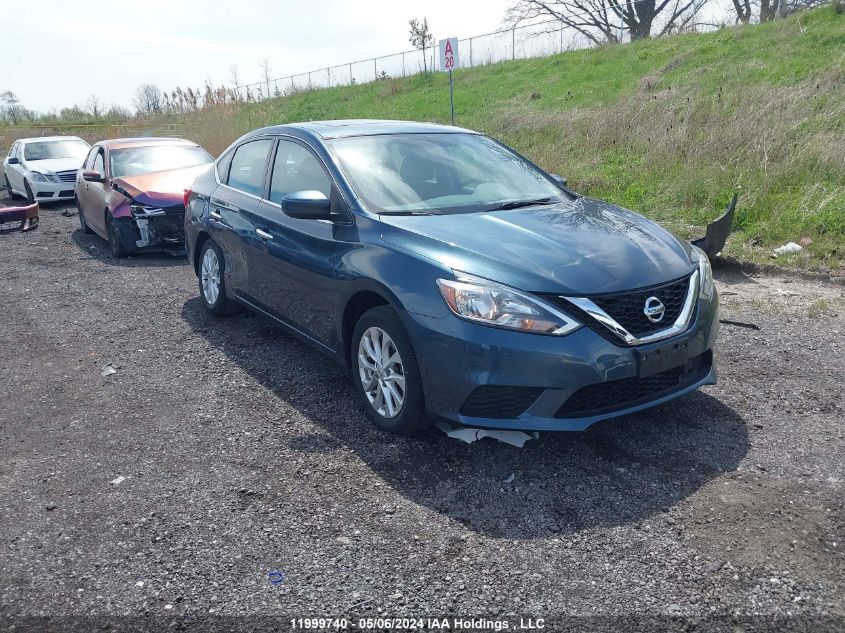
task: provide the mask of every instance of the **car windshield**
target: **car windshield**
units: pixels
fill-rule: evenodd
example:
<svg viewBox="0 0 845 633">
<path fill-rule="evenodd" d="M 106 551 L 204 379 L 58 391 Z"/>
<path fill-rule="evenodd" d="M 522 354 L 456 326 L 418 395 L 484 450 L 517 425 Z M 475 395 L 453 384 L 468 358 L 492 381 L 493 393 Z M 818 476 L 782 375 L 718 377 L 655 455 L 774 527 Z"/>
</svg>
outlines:
<svg viewBox="0 0 845 633">
<path fill-rule="evenodd" d="M 381 213 L 461 213 L 521 206 L 530 202 L 547 204 L 565 199 L 560 189 L 536 168 L 505 147 L 485 136 L 465 133 L 404 134 L 364 136 L 330 140 L 328 144 L 356 193 L 370 210 Z"/>
<path fill-rule="evenodd" d="M 74 140 L 69 140 L 43 141 L 26 143 L 24 147 L 24 159 L 27 161 L 33 161 L 49 159 L 78 158 L 81 162 L 90 148 L 86 142 L 78 139 Z"/>
<path fill-rule="evenodd" d="M 171 144 L 167 145 L 146 146 L 121 149 L 111 151 L 109 160 L 112 177 L 123 177 L 196 166 L 213 162 L 213 158 L 203 149 L 197 146 Z"/>
</svg>

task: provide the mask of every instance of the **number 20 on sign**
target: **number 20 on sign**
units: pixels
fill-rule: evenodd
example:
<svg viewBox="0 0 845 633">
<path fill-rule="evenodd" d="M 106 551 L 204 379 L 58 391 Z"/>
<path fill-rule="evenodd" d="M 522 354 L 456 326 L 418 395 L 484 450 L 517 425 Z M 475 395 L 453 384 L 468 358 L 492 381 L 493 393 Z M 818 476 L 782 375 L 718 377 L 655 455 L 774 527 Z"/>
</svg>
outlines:
<svg viewBox="0 0 845 633">
<path fill-rule="evenodd" d="M 454 125 L 454 95 L 452 77 L 452 70 L 459 67 L 458 42 L 458 38 L 448 38 L 439 41 L 440 54 L 440 66 L 441 70 L 446 70 L 449 74 L 450 112 L 451 125 Z"/>
</svg>

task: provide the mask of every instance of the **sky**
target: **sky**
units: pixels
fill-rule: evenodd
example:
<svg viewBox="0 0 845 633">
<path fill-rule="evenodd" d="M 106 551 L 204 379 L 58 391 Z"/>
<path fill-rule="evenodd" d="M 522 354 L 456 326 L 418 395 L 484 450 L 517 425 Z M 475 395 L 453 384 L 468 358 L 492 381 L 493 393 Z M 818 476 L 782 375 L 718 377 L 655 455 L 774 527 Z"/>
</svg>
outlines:
<svg viewBox="0 0 845 633">
<path fill-rule="evenodd" d="M 237 65 L 242 84 L 263 78 L 259 63 L 268 57 L 273 78 L 411 49 L 408 40 L 408 20 L 427 16 L 436 39 L 453 36 L 466 37 L 499 29 L 511 0 L 426 0 L 422 2 L 379 0 L 362 1 L 336 0 L 99 0 L 90 4 L 73 0 L 10 0 L 4 7 L 4 53 L 0 58 L 0 91 L 13 90 L 24 107 L 42 111 L 83 104 L 94 94 L 104 103 L 131 106 L 133 95 L 139 83 L 153 83 L 169 91 L 178 85 L 200 87 L 208 77 L 215 84 L 230 82 L 230 66 Z"/>
</svg>

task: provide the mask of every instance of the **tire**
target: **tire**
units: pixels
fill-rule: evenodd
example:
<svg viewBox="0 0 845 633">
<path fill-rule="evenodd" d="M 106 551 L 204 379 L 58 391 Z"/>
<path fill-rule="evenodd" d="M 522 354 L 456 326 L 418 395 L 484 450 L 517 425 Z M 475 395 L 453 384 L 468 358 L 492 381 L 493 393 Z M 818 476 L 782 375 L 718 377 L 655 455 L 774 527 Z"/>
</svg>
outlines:
<svg viewBox="0 0 845 633">
<path fill-rule="evenodd" d="M 25 184 L 26 198 L 28 204 L 32 204 L 36 201 L 30 185 L 28 181 L 25 180 L 24 183 Z"/>
<path fill-rule="evenodd" d="M 112 255 L 116 258 L 127 258 L 128 252 L 120 239 L 116 224 L 113 219 L 110 212 L 106 210 L 106 225 L 109 245 Z"/>
<path fill-rule="evenodd" d="M 356 325 L 351 343 L 350 362 L 354 386 L 364 405 L 368 417 L 376 427 L 385 432 L 406 435 L 421 431 L 431 426 L 432 421 L 426 414 L 424 395 L 417 358 L 410 339 L 397 313 L 390 306 L 379 306 L 364 313 Z M 392 362 L 382 361 L 384 348 L 389 359 L 399 359 Z M 397 394 L 402 397 L 397 407 Z M 384 334 L 390 340 L 385 342 Z"/>
<path fill-rule="evenodd" d="M 4 176 L 5 182 L 5 187 L 8 197 L 12 200 L 16 200 L 21 199 L 21 196 L 13 191 L 10 183 L 8 177 Z"/>
<path fill-rule="evenodd" d="M 86 220 L 84 216 L 83 210 L 78 199 L 79 198 L 75 198 L 76 206 L 78 211 L 78 215 L 81 229 L 83 233 L 87 234 L 91 234 L 93 231 L 88 225 Z"/>
<path fill-rule="evenodd" d="M 242 306 L 227 297 L 224 274 L 223 276 L 225 258 L 221 249 L 213 240 L 209 239 L 204 242 L 199 255 L 198 280 L 200 297 L 207 310 L 216 316 L 230 316 L 240 311 Z"/>
</svg>

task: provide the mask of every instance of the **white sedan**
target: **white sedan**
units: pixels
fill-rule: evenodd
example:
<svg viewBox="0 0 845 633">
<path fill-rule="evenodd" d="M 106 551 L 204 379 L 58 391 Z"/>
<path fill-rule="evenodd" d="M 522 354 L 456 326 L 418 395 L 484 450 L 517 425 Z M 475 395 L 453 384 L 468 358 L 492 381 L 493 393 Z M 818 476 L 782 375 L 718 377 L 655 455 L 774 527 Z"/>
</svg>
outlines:
<svg viewBox="0 0 845 633">
<path fill-rule="evenodd" d="M 55 136 L 19 139 L 13 143 L 3 163 L 4 184 L 7 192 L 11 198 L 24 197 L 30 202 L 73 199 L 77 171 L 81 166 L 90 147 L 83 139 L 73 136 Z"/>
</svg>

